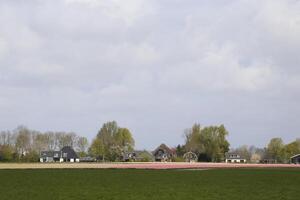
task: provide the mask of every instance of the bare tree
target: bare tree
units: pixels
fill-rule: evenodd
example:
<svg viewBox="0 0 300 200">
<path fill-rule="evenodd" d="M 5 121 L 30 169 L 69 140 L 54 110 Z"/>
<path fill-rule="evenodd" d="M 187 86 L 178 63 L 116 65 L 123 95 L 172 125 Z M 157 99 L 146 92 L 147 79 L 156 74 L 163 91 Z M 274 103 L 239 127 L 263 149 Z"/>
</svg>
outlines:
<svg viewBox="0 0 300 200">
<path fill-rule="evenodd" d="M 1 131 L 0 134 L 0 145 L 13 145 L 13 136 L 11 132 L 9 131 Z"/>
<path fill-rule="evenodd" d="M 86 137 L 77 137 L 76 147 L 76 151 L 78 151 L 81 155 L 82 153 L 82 155 L 86 153 L 88 148 L 88 141 Z"/>
<path fill-rule="evenodd" d="M 15 131 L 15 138 L 16 136 L 15 146 L 17 150 L 17 151 L 21 156 L 26 154 L 26 152 L 30 149 L 31 145 L 31 134 L 30 130 L 23 126 L 19 126 Z"/>
</svg>

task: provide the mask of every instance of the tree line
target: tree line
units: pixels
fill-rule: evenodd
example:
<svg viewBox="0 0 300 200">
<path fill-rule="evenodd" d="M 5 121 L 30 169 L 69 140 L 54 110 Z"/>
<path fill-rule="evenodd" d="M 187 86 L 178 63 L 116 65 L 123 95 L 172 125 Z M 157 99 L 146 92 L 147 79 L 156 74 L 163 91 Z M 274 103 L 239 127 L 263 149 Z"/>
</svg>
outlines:
<svg viewBox="0 0 300 200">
<path fill-rule="evenodd" d="M 45 133 L 38 131 L 29 129 L 24 126 L 20 126 L 12 131 L 0 131 L 0 161 L 11 162 L 34 162 L 38 161 L 41 151 L 55 150 L 59 150 L 65 146 L 70 146 L 76 150 L 81 156 L 85 155 L 88 147 L 88 142 L 87 138 L 80 136 L 73 132 L 54 132 L 50 131 Z"/>
<path fill-rule="evenodd" d="M 258 148 L 254 146 L 249 146 L 245 145 L 235 149 L 235 151 L 245 158 L 249 161 L 253 163 L 263 162 L 268 163 L 288 163 L 290 162 L 290 158 L 295 155 L 300 154 L 300 139 L 297 139 L 291 143 L 285 144 L 281 138 L 272 138 L 266 146 L 266 147 L 262 148 Z"/>
<path fill-rule="evenodd" d="M 73 132 L 41 132 L 21 126 L 12 131 L 0 131 L 0 161 L 9 162 L 37 162 L 41 151 L 58 150 L 65 146 L 70 146 L 78 153 L 80 157 L 89 156 L 93 157 L 100 161 L 121 161 L 124 153 L 134 151 L 135 141 L 132 134 L 128 128 L 121 127 L 114 121 L 110 121 L 103 124 L 95 137 L 89 146 L 87 138 L 80 136 Z M 230 149 L 230 144 L 227 138 L 229 134 L 224 125 L 203 127 L 199 124 L 195 123 L 192 127 L 185 130 L 184 133 L 185 142 L 173 148 L 176 152 L 176 156 L 174 157 L 174 161 L 183 161 L 184 154 L 188 152 L 194 152 L 198 157 L 198 161 L 209 162 L 223 162 L 228 151 L 233 151 L 239 154 L 249 162 L 257 163 L 265 160 L 280 163 L 288 163 L 292 155 L 300 154 L 300 138 L 286 145 L 281 138 L 272 138 L 265 148 L 260 148 L 253 146 L 248 146 L 244 145 L 234 149 Z"/>
<path fill-rule="evenodd" d="M 198 161 L 215 162 L 220 162 L 224 161 L 226 153 L 230 151 L 238 154 L 247 160 L 247 162 L 256 163 L 264 162 L 267 163 L 290 163 L 290 158 L 294 155 L 300 154 L 300 139 L 297 139 L 291 143 L 285 144 L 281 138 L 272 138 L 267 145 L 263 148 L 259 148 L 254 146 L 250 146 L 244 145 L 237 148 L 230 148 L 230 144 L 226 138 L 229 134 L 224 125 L 216 126 L 201 127 L 200 124 L 194 124 L 192 128 L 185 130 L 185 144 L 176 146 L 177 160 L 183 160 L 183 155 L 188 152 L 196 153 L 198 157 Z"/>
</svg>

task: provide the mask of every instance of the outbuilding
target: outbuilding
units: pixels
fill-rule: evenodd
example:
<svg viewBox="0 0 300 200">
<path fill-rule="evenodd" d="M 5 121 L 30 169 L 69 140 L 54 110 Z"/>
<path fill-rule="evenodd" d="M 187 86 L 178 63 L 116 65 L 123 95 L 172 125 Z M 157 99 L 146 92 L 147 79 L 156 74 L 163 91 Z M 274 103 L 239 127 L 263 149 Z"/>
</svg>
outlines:
<svg viewBox="0 0 300 200">
<path fill-rule="evenodd" d="M 300 164 L 300 154 L 298 154 L 291 157 L 291 163 L 296 164 Z"/>
</svg>

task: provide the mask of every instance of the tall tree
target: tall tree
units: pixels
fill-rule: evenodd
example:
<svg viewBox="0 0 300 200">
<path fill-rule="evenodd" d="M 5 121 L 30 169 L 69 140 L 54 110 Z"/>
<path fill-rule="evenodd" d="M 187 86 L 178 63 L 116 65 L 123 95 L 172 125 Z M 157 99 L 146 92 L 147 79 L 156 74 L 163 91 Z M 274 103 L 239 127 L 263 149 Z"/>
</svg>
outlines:
<svg viewBox="0 0 300 200">
<path fill-rule="evenodd" d="M 103 144 L 101 139 L 97 138 L 95 138 L 92 142 L 91 147 L 90 145 L 89 152 L 90 154 L 98 159 L 102 159 L 104 160 L 105 153 L 104 150 L 104 144 Z"/>
<path fill-rule="evenodd" d="M 87 153 L 86 152 L 88 147 L 88 141 L 86 137 L 78 137 L 77 140 L 76 149 L 82 157 L 83 156 Z"/>
<path fill-rule="evenodd" d="M 185 146 L 187 151 L 191 151 L 199 155 L 199 158 L 203 157 L 203 154 L 206 160 L 210 160 L 214 162 L 220 161 L 224 159 L 225 153 L 228 152 L 229 148 L 229 143 L 226 138 L 228 136 L 228 132 L 225 127 L 224 125 L 216 126 L 212 126 L 201 128 L 200 124 L 194 124 L 192 128 L 185 131 L 186 142 Z"/>
<path fill-rule="evenodd" d="M 16 136 L 15 146 L 19 155 L 22 156 L 24 156 L 29 150 L 31 146 L 31 134 L 30 130 L 23 126 L 21 126 L 17 128 L 15 132 Z"/>
<path fill-rule="evenodd" d="M 0 145 L 13 145 L 13 136 L 11 132 L 9 131 L 1 131 L 0 134 Z"/>
<path fill-rule="evenodd" d="M 277 160 L 278 162 L 282 162 L 283 160 L 283 156 L 284 144 L 282 139 L 280 138 L 275 138 L 271 139 L 267 147 L 267 151 L 269 156 L 273 159 Z"/>
<path fill-rule="evenodd" d="M 204 145 L 202 141 L 201 128 L 200 124 L 197 124 L 197 123 L 193 125 L 191 129 L 186 129 L 184 135 L 185 133 L 185 145 L 186 151 L 191 151 L 198 154 L 204 152 Z"/>
<path fill-rule="evenodd" d="M 238 154 L 247 160 L 247 162 L 251 161 L 252 153 L 251 154 L 251 150 L 247 145 L 243 145 L 234 150 L 238 153 Z"/>
<path fill-rule="evenodd" d="M 295 141 L 290 143 L 284 146 L 283 155 L 283 162 L 287 163 L 290 162 L 290 158 L 295 155 L 298 154 L 300 154 L 300 141 L 298 140 Z"/>
<path fill-rule="evenodd" d="M 33 150 L 37 152 L 38 154 L 42 151 L 48 150 L 48 140 L 47 135 L 39 132 L 34 132 L 32 136 L 33 142 L 32 146 Z"/>
<path fill-rule="evenodd" d="M 132 151 L 134 147 L 135 142 L 130 131 L 126 128 L 119 128 L 117 132 L 114 137 L 115 142 L 115 146 L 116 145 L 120 147 L 122 151 Z"/>
<path fill-rule="evenodd" d="M 0 161 L 9 162 L 13 160 L 13 157 L 14 151 L 13 147 L 7 144 L 3 145 L 0 145 Z"/>
<path fill-rule="evenodd" d="M 118 127 L 117 122 L 113 121 L 105 123 L 104 123 L 100 130 L 99 131 L 96 138 L 98 138 L 101 142 L 103 150 L 103 154 L 102 159 L 104 160 L 108 160 L 113 161 L 119 158 L 124 151 L 128 151 L 133 150 L 134 146 L 134 140 L 131 133 L 130 132 L 127 128 L 124 128 Z"/>
</svg>

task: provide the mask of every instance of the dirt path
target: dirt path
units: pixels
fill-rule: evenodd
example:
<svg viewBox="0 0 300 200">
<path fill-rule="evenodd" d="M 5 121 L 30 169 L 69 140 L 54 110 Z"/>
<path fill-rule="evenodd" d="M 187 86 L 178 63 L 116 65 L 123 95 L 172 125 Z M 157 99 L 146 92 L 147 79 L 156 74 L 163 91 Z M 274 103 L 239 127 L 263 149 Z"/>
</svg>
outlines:
<svg viewBox="0 0 300 200">
<path fill-rule="evenodd" d="M 0 163 L 0 169 L 99 169 L 106 169 L 110 168 L 123 169 L 204 169 L 225 168 L 299 168 L 300 170 L 300 165 L 286 164 L 237 164 L 215 163 Z"/>
</svg>

